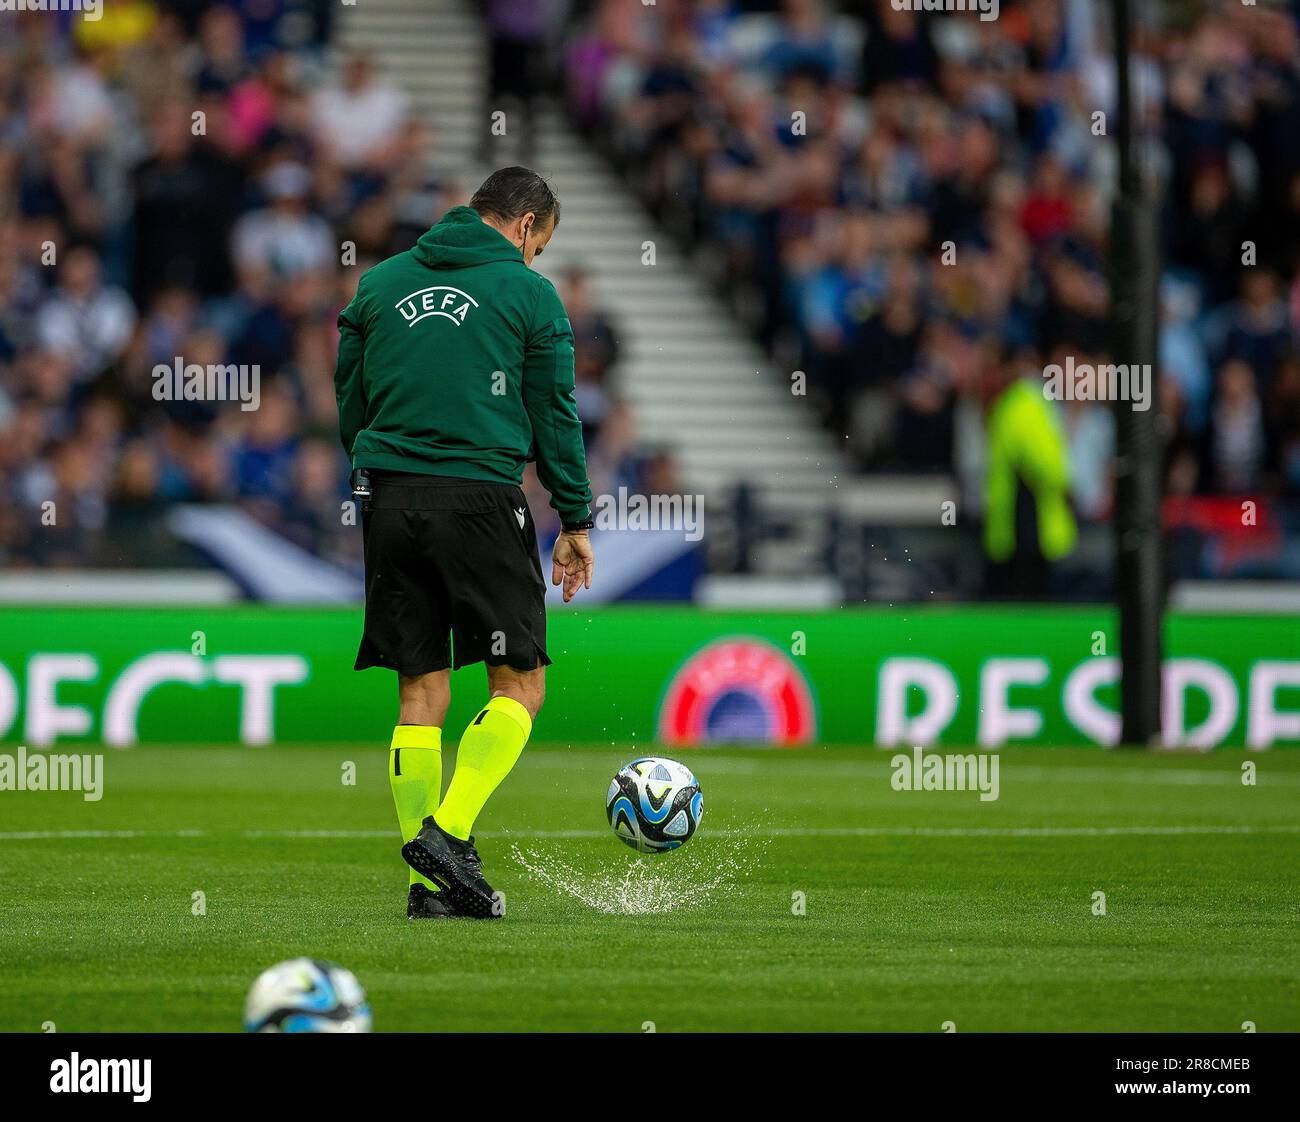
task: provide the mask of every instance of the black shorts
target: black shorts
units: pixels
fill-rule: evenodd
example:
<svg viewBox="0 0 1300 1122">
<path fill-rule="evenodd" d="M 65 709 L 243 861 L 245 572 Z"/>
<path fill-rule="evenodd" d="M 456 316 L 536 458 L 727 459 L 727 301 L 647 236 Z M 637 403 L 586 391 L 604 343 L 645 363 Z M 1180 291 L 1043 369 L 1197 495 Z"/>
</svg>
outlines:
<svg viewBox="0 0 1300 1122">
<path fill-rule="evenodd" d="M 365 577 L 365 626 L 354 668 L 384 667 L 410 677 L 446 668 L 466 666 L 480 661 L 526 671 L 550 664 L 545 649 L 545 590 L 535 529 L 522 491 L 518 486 L 443 477 L 372 472 L 372 501 L 363 518 Z"/>
</svg>

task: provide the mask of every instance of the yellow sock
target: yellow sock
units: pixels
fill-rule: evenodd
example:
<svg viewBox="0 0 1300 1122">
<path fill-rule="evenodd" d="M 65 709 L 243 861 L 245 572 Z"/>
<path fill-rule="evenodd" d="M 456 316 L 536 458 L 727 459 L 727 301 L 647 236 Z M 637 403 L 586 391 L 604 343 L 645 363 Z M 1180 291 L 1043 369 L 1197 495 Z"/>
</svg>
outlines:
<svg viewBox="0 0 1300 1122">
<path fill-rule="evenodd" d="M 408 842 L 419 832 L 423 819 L 433 813 L 438 805 L 441 793 L 441 729 L 433 726 L 399 725 L 394 728 L 389 757 L 389 776 L 403 840 Z M 411 869 L 409 884 L 419 883 L 437 891 L 437 886 Z"/>
<path fill-rule="evenodd" d="M 435 813 L 435 821 L 446 832 L 462 840 L 470 838 L 475 820 L 489 797 L 514 766 L 531 732 L 532 721 L 526 708 L 514 699 L 498 696 L 492 698 L 469 725 L 458 746 L 456 767 L 445 797 Z"/>
</svg>

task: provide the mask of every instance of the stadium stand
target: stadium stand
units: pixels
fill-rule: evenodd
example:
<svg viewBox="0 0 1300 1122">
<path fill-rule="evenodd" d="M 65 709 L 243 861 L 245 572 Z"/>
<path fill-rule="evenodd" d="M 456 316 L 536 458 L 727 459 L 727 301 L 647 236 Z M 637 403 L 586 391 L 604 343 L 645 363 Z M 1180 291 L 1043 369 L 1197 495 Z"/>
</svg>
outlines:
<svg viewBox="0 0 1300 1122">
<path fill-rule="evenodd" d="M 0 565 L 7 569 L 197 565 L 195 538 L 176 533 L 178 508 L 235 507 L 306 553 L 355 574 L 359 537 L 337 517 L 347 470 L 337 443 L 331 381 L 336 315 L 366 265 L 407 245 L 441 210 L 462 200 L 488 165 L 534 158 L 565 201 L 564 232 L 543 264 L 562 289 L 577 328 L 580 389 L 596 490 L 702 491 L 709 503 L 709 567 L 717 573 L 832 574 L 847 600 L 976 595 L 989 590 L 983 552 L 990 408 L 1012 384 L 1066 358 L 1103 363 L 1111 148 L 1093 114 L 1113 112 L 1113 79 L 1084 0 L 1007 0 L 996 19 L 898 11 L 886 0 L 836 6 L 811 0 L 739 5 L 722 0 L 466 3 L 136 0 L 108 5 L 98 23 L 47 13 L 0 13 Z M 1146 157 L 1166 188 L 1158 408 L 1167 438 L 1167 520 L 1175 578 L 1300 576 L 1300 91 L 1296 6 L 1213 3 L 1154 5 L 1140 45 Z M 1078 543 L 1064 552 L 1051 591 L 1089 597 L 1107 590 L 1114 423 L 1106 406 L 1074 400 L 1056 410 Z M 179 362 L 259 368 L 259 408 L 155 400 L 153 369 Z M 935 513 L 947 498 L 958 502 L 959 534 L 941 530 Z M 1254 502 L 1262 534 L 1241 534 L 1241 502 Z M 515 127 L 496 139 L 487 126 L 499 107 Z"/>
</svg>

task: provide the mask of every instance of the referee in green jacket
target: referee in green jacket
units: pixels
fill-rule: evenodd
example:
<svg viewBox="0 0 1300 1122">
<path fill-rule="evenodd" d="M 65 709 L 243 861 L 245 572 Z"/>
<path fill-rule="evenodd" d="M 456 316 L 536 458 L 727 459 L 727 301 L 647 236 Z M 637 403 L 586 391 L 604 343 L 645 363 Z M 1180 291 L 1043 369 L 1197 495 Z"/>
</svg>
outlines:
<svg viewBox="0 0 1300 1122">
<path fill-rule="evenodd" d="M 503 903 L 484 878 L 472 835 L 475 818 L 521 754 L 545 695 L 545 587 L 536 534 L 520 484 L 525 463 L 533 459 L 563 526 L 553 552 L 552 579 L 568 602 L 592 578 L 591 493 L 574 394 L 573 334 L 553 284 L 528 267 L 550 240 L 560 219 L 560 204 L 544 179 L 528 169 L 513 166 L 491 174 L 466 206 L 453 208 L 409 250 L 383 261 L 362 275 L 355 297 L 339 316 L 340 342 L 335 382 L 342 442 L 354 469 L 354 491 L 362 498 L 365 574 L 365 623 L 355 668 L 386 667 L 398 674 L 399 714 L 389 752 L 389 773 L 410 872 L 408 917 L 499 917 Z M 459 740 L 456 768 L 445 795 L 441 791 L 441 730 L 450 701 L 450 668 L 486 662 L 489 698 Z"/>
</svg>

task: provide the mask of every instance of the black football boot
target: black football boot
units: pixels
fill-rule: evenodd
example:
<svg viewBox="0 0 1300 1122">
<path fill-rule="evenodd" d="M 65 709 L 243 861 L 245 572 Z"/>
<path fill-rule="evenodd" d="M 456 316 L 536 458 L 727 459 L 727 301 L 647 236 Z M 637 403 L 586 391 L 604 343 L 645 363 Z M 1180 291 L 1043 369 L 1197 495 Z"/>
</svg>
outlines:
<svg viewBox="0 0 1300 1122">
<path fill-rule="evenodd" d="M 415 883 L 410 886 L 408 898 L 407 919 L 454 918 L 460 914 L 451 903 L 445 892 L 436 892 L 419 883 Z"/>
<path fill-rule="evenodd" d="M 440 885 L 447 894 L 451 904 L 459 913 L 473 918 L 488 919 L 500 918 L 503 913 L 497 895 L 482 875 L 481 864 L 472 837 L 466 842 L 445 833 L 430 816 L 424 819 L 423 826 L 417 837 L 403 846 L 402 855 L 406 862 L 420 874 Z"/>
</svg>

